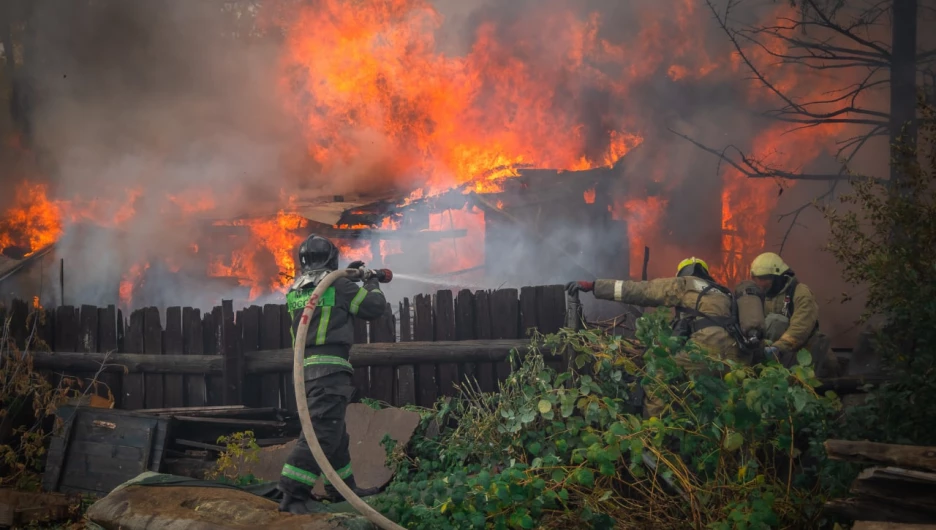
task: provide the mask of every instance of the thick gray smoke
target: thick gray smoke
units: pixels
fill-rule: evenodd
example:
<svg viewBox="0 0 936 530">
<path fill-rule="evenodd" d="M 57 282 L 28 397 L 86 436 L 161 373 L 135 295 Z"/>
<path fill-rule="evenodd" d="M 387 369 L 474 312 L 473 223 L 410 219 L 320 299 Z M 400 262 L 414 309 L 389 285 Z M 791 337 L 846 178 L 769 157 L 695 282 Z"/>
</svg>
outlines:
<svg viewBox="0 0 936 530">
<path fill-rule="evenodd" d="M 32 142 L 46 172 L 54 178 L 56 196 L 92 202 L 96 219 L 119 220 L 117 230 L 70 227 L 55 250 L 66 262 L 66 302 L 100 304 L 116 303 L 119 280 L 134 265 L 150 259 L 147 281 L 132 304 L 214 306 L 222 296 L 243 299 L 246 293 L 229 283 L 206 281 L 202 260 L 189 267 L 185 259 L 211 219 L 270 214 L 285 203 L 279 191 L 301 186 L 328 194 L 380 191 L 369 188 L 394 181 L 383 177 L 381 146 L 374 144 L 341 178 L 322 179 L 307 158 L 301 123 L 283 106 L 278 65 L 282 44 L 273 36 L 246 38 L 253 12 L 238 14 L 228 8 L 248 9 L 250 2 L 106 0 L 92 3 L 43 0 L 32 10 L 27 75 L 34 92 L 30 108 Z M 746 145 L 765 123 L 749 106 L 750 83 L 726 61 L 733 47 L 699 2 L 527 0 L 436 0 L 433 4 L 446 19 L 436 38 L 443 53 L 464 56 L 474 45 L 479 26 L 493 24 L 493 36 L 534 73 L 567 51 L 543 29 L 541 14 L 554 10 L 570 11 L 582 21 L 597 12 L 601 18 L 599 39 L 621 47 L 625 63 L 587 64 L 628 85 L 624 96 L 599 88 L 577 91 L 583 97 L 569 98 L 580 79 L 570 77 L 557 84 L 554 110 L 576 118 L 591 156 L 607 148 L 608 131 L 620 128 L 642 135 L 645 141 L 619 164 L 622 177 L 611 192 L 617 197 L 664 197 L 667 203 L 657 222 L 656 240 L 639 242 L 651 247 L 650 278 L 670 275 L 680 259 L 695 254 L 717 264 L 720 245 L 722 173 L 715 158 L 668 132 L 673 128 L 713 146 Z M 468 239 L 444 242 L 459 259 L 483 253 L 489 272 L 456 276 L 455 287 L 514 287 L 629 274 L 626 228 L 600 229 L 585 221 L 558 218 L 546 203 L 535 232 L 491 219 L 484 244 Z M 799 231 L 786 246 L 793 266 L 823 299 L 831 299 L 842 287 L 831 282 L 828 256 L 819 257 L 819 232 Z M 424 254 L 404 251 L 387 263 L 402 272 L 430 275 Z M 394 298 L 454 286 L 441 281 L 435 284 L 397 282 L 387 290 Z M 795 194 L 786 194 L 780 205 L 815 195 L 818 187 L 798 186 Z M 720 64 L 716 75 L 692 76 L 706 64 L 699 56 Z M 626 222 L 640 224 L 645 213 L 616 209 Z M 754 18 L 775 5 L 766 3 L 741 14 Z M 212 244 L 223 251 L 235 245 L 218 235 Z M 677 80 L 669 65 L 682 64 L 689 73 Z M 175 275 L 163 258 L 179 257 Z M 770 227 L 767 242 L 773 246 L 779 238 Z"/>
<path fill-rule="evenodd" d="M 174 255 L 183 262 L 202 227 L 200 219 L 227 218 L 247 213 L 270 214 L 276 209 L 255 212 L 253 206 L 276 204 L 280 188 L 286 185 L 297 153 L 302 154 L 294 121 L 287 118 L 276 98 L 276 43 L 234 36 L 236 13 L 225 10 L 222 2 L 120 2 L 37 2 L 29 21 L 32 36 L 25 65 L 34 92 L 31 121 L 33 147 L 54 183 L 54 196 L 75 200 L 71 210 L 90 211 L 94 219 L 116 225 L 114 230 L 84 230 L 72 224 L 55 250 L 66 262 L 66 301 L 103 304 L 116 302 L 119 279 L 135 264 Z M 147 304 L 210 303 L 217 294 L 197 287 L 202 277 L 163 284 L 158 274 L 150 274 Z M 201 210 L 195 215 L 182 215 L 188 210 Z"/>
</svg>

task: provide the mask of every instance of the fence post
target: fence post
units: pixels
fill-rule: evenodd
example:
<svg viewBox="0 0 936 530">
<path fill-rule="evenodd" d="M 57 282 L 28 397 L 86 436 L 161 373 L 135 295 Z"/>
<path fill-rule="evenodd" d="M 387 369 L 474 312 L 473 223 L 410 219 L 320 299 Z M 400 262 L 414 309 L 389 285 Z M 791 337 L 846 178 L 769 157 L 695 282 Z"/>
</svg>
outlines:
<svg viewBox="0 0 936 530">
<path fill-rule="evenodd" d="M 455 321 L 453 293 L 449 290 L 439 290 L 435 296 L 434 313 L 434 341 L 450 341 L 455 340 Z M 459 380 L 459 368 L 457 363 L 439 363 L 438 368 L 438 384 L 439 394 L 443 396 L 454 396 L 456 392 L 455 386 Z"/>
<path fill-rule="evenodd" d="M 242 384 L 244 376 L 243 355 L 243 347 L 233 309 L 232 300 L 222 300 L 221 315 L 221 353 L 223 357 L 223 405 L 241 405 L 243 401 L 243 389 Z"/>
<path fill-rule="evenodd" d="M 411 404 L 416 404 L 416 396 L 415 369 L 414 365 L 401 365 L 396 368 L 397 376 L 397 383 L 395 395 L 395 405 L 400 406 Z M 401 342 L 408 342 L 413 340 L 409 299 L 405 297 L 403 301 L 400 305 L 400 338 Z"/>
</svg>

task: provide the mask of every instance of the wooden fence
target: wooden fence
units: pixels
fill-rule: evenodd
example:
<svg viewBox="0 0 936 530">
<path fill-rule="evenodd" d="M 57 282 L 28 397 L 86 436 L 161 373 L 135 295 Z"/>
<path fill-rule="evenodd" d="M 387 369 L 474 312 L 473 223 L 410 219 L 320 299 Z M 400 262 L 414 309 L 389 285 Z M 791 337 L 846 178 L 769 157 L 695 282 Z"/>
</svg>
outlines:
<svg viewBox="0 0 936 530">
<path fill-rule="evenodd" d="M 285 305 L 268 304 L 234 311 L 230 300 L 203 314 L 196 308 L 167 307 L 165 325 L 156 307 L 134 310 L 127 319 L 116 306 L 65 306 L 43 311 L 44 317 L 32 327 L 30 305 L 17 299 L 7 310 L 13 339 L 22 346 L 31 328 L 50 352 L 117 352 L 122 359 L 146 359 L 123 372 L 111 367 L 98 375 L 98 380 L 112 390 L 117 408 L 138 409 L 232 405 L 296 409 L 291 373 L 284 362 L 262 370 L 250 369 L 268 356 L 285 359 L 282 349 L 291 347 L 290 324 Z M 455 394 L 455 385 L 468 377 L 477 381 L 483 391 L 492 391 L 511 371 L 505 359 L 510 345 L 521 345 L 531 327 L 548 334 L 562 327 L 565 316 L 565 295 L 561 285 L 487 291 L 444 291 L 402 300 L 395 313 L 389 303 L 384 316 L 372 322 L 355 320 L 355 340 L 371 353 L 351 356 L 355 369 L 354 383 L 359 395 L 397 405 L 430 406 L 438 397 Z M 90 370 L 95 366 L 63 362 L 71 354 L 43 355 L 36 353 L 37 367 L 61 373 L 69 366 Z M 219 356 L 220 369 L 195 373 L 192 362 L 183 369 L 180 356 Z M 406 342 L 427 343 L 441 341 L 438 351 L 430 343 L 395 362 L 391 354 L 400 348 L 387 343 Z M 179 366 L 179 372 L 172 373 L 172 365 L 155 367 L 153 354 Z M 84 380 L 92 379 L 94 372 L 83 371 L 66 373 Z M 455 348 L 452 341 L 473 341 L 471 348 Z M 459 357 L 456 352 L 471 352 L 470 356 Z"/>
</svg>

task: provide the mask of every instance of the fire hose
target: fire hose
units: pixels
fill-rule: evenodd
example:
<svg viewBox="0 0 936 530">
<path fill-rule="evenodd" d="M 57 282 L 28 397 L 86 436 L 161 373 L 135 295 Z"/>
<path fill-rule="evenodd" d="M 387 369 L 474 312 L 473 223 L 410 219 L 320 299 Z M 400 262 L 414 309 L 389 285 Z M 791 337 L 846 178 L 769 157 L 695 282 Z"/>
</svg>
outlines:
<svg viewBox="0 0 936 530">
<path fill-rule="evenodd" d="M 303 362 L 309 323 L 320 298 L 336 279 L 343 278 L 358 280 L 365 280 L 378 276 L 379 272 L 362 268 L 354 269 L 335 270 L 324 277 L 314 290 L 303 310 L 295 337 L 293 372 L 293 379 L 298 411 L 304 437 L 316 462 L 329 482 L 334 486 L 344 499 L 373 524 L 385 530 L 406 530 L 388 519 L 357 496 L 340 477 L 331 465 L 323 451 L 315 433 L 305 399 L 306 394 Z M 387 283 L 392 277 L 392 272 L 385 270 L 383 276 Z"/>
</svg>

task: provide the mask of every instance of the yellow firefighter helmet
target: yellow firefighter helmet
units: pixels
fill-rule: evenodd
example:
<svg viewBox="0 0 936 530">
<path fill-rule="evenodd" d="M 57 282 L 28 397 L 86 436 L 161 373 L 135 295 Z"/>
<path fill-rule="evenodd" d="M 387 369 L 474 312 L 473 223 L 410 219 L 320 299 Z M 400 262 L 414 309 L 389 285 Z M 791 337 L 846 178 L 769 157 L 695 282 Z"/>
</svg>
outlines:
<svg viewBox="0 0 936 530">
<path fill-rule="evenodd" d="M 769 252 L 760 255 L 754 259 L 751 265 L 751 275 L 755 277 L 773 275 L 781 275 L 788 271 L 789 267 L 778 254 Z"/>
<path fill-rule="evenodd" d="M 677 275 L 686 267 L 697 264 L 701 266 L 708 275 L 709 271 L 709 268 L 706 262 L 698 258 L 691 257 L 681 261 L 677 268 Z"/>
</svg>

